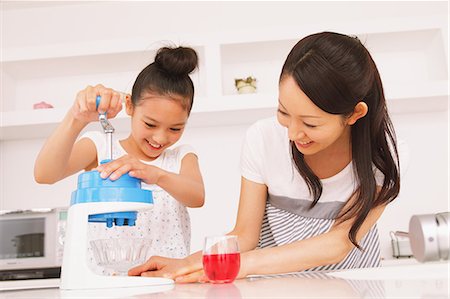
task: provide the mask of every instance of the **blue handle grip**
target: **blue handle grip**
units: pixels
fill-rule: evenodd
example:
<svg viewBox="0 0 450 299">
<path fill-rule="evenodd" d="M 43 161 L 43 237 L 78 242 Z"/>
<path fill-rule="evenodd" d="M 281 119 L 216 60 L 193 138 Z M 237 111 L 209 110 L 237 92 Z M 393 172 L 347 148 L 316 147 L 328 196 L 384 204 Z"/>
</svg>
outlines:
<svg viewBox="0 0 450 299">
<path fill-rule="evenodd" d="M 100 103 L 101 99 L 101 97 L 99 94 L 96 98 L 96 108 L 97 110 Z"/>
<path fill-rule="evenodd" d="M 99 94 L 96 98 L 96 109 L 98 109 L 101 99 L 101 97 Z M 106 115 L 106 112 L 102 113 L 100 113 L 98 114 L 105 115 Z"/>
</svg>

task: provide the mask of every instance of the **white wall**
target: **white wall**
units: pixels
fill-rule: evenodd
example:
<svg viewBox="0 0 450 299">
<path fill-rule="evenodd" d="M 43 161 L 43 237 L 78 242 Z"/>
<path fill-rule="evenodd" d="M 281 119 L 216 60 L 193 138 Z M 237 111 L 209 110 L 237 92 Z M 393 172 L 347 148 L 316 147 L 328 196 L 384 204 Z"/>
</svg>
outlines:
<svg viewBox="0 0 450 299">
<path fill-rule="evenodd" d="M 31 51 L 78 41 L 87 45 L 100 39 L 136 38 L 163 39 L 167 36 L 180 36 L 180 40 L 187 41 L 192 37 L 203 35 L 218 39 L 222 36 L 238 35 L 244 42 L 246 35 L 278 34 L 284 38 L 284 31 L 292 31 L 294 27 L 299 27 L 301 32 L 339 29 L 357 27 L 358 22 L 372 22 L 385 28 L 389 23 L 419 21 L 433 17 L 448 21 L 446 3 L 412 2 L 386 2 L 368 3 L 354 2 L 338 3 L 272 2 L 222 3 L 218 2 L 146 3 L 140 2 L 124 6 L 125 1 L 111 4 L 98 4 L 84 3 L 77 5 L 60 4 L 43 5 L 31 9 L 11 7 L 2 3 L 2 47 L 10 49 L 28 46 Z M 387 208 L 379 223 L 382 239 L 383 255 L 389 259 L 391 253 L 388 232 L 392 230 L 407 230 L 408 221 L 411 215 L 449 210 L 448 189 L 448 107 L 435 111 L 419 113 L 397 113 L 392 117 L 399 136 L 410 145 L 410 161 L 407 174 L 403 182 L 401 196 Z M 198 151 L 207 193 L 206 204 L 202 209 L 190 209 L 192 224 L 192 250 L 200 249 L 204 235 L 226 232 L 232 228 L 236 215 L 239 191 L 239 153 L 243 135 L 249 124 L 232 126 L 192 128 L 187 130 L 182 141 L 193 145 Z M 32 178 L 34 160 L 44 139 L 0 141 L 0 170 L 0 209 L 21 209 L 34 207 L 63 206 L 68 204 L 70 195 L 76 185 L 76 176 L 69 178 L 52 186 L 37 185 Z M 2 95 L 2 110 L 14 109 L 15 105 Z M 445 35 L 447 47 L 448 38 L 446 30 Z M 140 9 L 144 4 L 146 9 Z"/>
</svg>

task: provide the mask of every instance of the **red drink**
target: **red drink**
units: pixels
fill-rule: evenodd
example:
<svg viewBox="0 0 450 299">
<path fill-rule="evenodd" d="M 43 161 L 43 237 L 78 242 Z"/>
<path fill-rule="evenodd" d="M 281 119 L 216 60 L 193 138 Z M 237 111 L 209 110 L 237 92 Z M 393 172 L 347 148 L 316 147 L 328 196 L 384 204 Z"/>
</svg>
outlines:
<svg viewBox="0 0 450 299">
<path fill-rule="evenodd" d="M 205 273 L 209 280 L 213 283 L 228 283 L 234 281 L 238 274 L 240 266 L 240 252 L 234 253 L 203 255 L 203 266 Z"/>
</svg>

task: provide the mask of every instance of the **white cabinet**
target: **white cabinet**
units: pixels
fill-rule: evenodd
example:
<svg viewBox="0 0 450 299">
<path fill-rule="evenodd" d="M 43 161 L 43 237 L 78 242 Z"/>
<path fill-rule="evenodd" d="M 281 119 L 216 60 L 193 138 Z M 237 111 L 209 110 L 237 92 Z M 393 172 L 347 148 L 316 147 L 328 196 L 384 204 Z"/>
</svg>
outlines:
<svg viewBox="0 0 450 299">
<path fill-rule="evenodd" d="M 363 33 L 356 34 L 360 40 L 366 45 L 378 67 L 384 85 L 385 93 L 389 105 L 393 112 L 411 112 L 415 110 L 421 111 L 433 109 L 444 109 L 447 105 L 448 90 L 447 57 L 443 33 L 440 28 L 415 29 L 409 30 Z M 221 45 L 221 72 L 222 92 L 225 97 L 235 93 L 233 82 L 236 75 L 244 76 L 250 74 L 258 79 L 258 93 L 270 95 L 274 98 L 271 102 L 266 96 L 267 101 L 261 104 L 276 103 L 277 99 L 277 84 L 283 62 L 289 51 L 296 43 L 298 39 L 289 39 L 238 43 Z"/>
<path fill-rule="evenodd" d="M 145 38 L 102 40 L 88 43 L 76 42 L 52 47 L 48 46 L 2 49 L 1 64 L 1 115 L 0 140 L 36 138 L 44 138 L 53 130 L 72 104 L 77 91 L 89 84 L 101 83 L 118 90 L 130 92 L 135 78 L 140 70 L 153 60 L 156 51 L 163 43 L 151 43 Z M 275 35 L 268 31 L 266 38 L 263 33 L 245 38 L 238 36 L 233 39 L 228 33 L 223 39 L 197 36 L 193 36 L 184 43 L 195 48 L 199 55 L 199 68 L 192 76 L 196 92 L 189 126 L 208 126 L 245 123 L 273 114 L 277 104 L 277 91 L 278 79 L 283 62 L 289 51 L 298 39 L 312 32 L 285 32 Z M 448 83 L 447 54 L 445 33 L 439 23 L 427 22 L 423 24 L 388 26 L 368 22 L 367 24 L 349 24 L 341 26 L 342 32 L 353 32 L 366 44 L 379 68 L 384 85 L 389 107 L 393 113 L 448 109 Z M 256 94 L 238 95 L 234 86 L 234 78 L 253 76 L 257 78 L 258 89 Z M 119 131 L 128 130 L 128 118 L 122 112 L 113 122 Z M 32 104 L 41 101 L 51 102 L 55 109 L 32 110 Z"/>
</svg>

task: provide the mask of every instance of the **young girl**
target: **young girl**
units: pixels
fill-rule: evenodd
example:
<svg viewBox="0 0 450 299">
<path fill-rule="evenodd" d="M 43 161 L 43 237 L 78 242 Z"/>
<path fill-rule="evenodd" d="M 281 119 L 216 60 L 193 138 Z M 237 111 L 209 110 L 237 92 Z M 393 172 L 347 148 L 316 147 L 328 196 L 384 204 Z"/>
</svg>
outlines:
<svg viewBox="0 0 450 299">
<path fill-rule="evenodd" d="M 131 116 L 131 133 L 127 138 L 113 143 L 113 162 L 98 166 L 99 162 L 106 159 L 106 140 L 102 131 L 88 132 L 76 140 L 81 131 L 89 122 L 98 121 L 99 112 L 107 112 L 107 118 L 114 118 L 122 107 L 120 93 L 100 85 L 93 87 L 89 86 L 78 93 L 73 106 L 57 129 L 49 138 L 39 154 L 35 166 L 35 178 L 38 183 L 52 184 L 81 170 L 97 169 L 103 178 L 114 180 L 128 172 L 132 176 L 143 180 L 142 188 L 153 190 L 154 209 L 138 214 L 137 225 L 141 236 L 152 240 L 151 253 L 174 258 L 184 257 L 190 253 L 190 221 L 186 207 L 201 207 L 204 202 L 204 188 L 196 154 L 190 146 L 184 145 L 171 148 L 181 137 L 187 122 L 193 103 L 194 87 L 189 75 L 197 66 L 198 58 L 194 49 L 183 47 L 173 48 L 163 47 L 157 53 L 154 62 L 145 67 L 138 76 L 133 86 L 131 97 L 125 97 L 126 113 Z M 110 229 L 103 224 L 95 224 L 93 238 L 112 237 L 134 237 L 126 227 L 114 227 Z M 102 96 L 97 110 L 96 105 L 96 96 Z"/>
<path fill-rule="evenodd" d="M 376 223 L 388 203 L 396 198 L 400 189 L 399 167 L 395 135 L 387 110 L 380 76 L 371 55 L 358 39 L 337 33 L 324 32 L 305 37 L 296 44 L 287 57 L 281 72 L 279 84 L 279 101 L 277 117 L 260 121 L 249 128 L 243 147 L 241 162 L 242 177 L 240 201 L 236 225 L 230 233 L 238 236 L 241 253 L 241 267 L 238 277 L 242 278 L 250 274 L 270 274 L 286 272 L 326 270 L 380 266 L 379 242 Z M 205 279 L 202 269 L 201 252 L 180 260 L 173 260 L 154 256 L 144 264 L 129 271 L 129 275 L 162 276 L 174 277 L 178 282 L 191 282 Z"/>
</svg>

